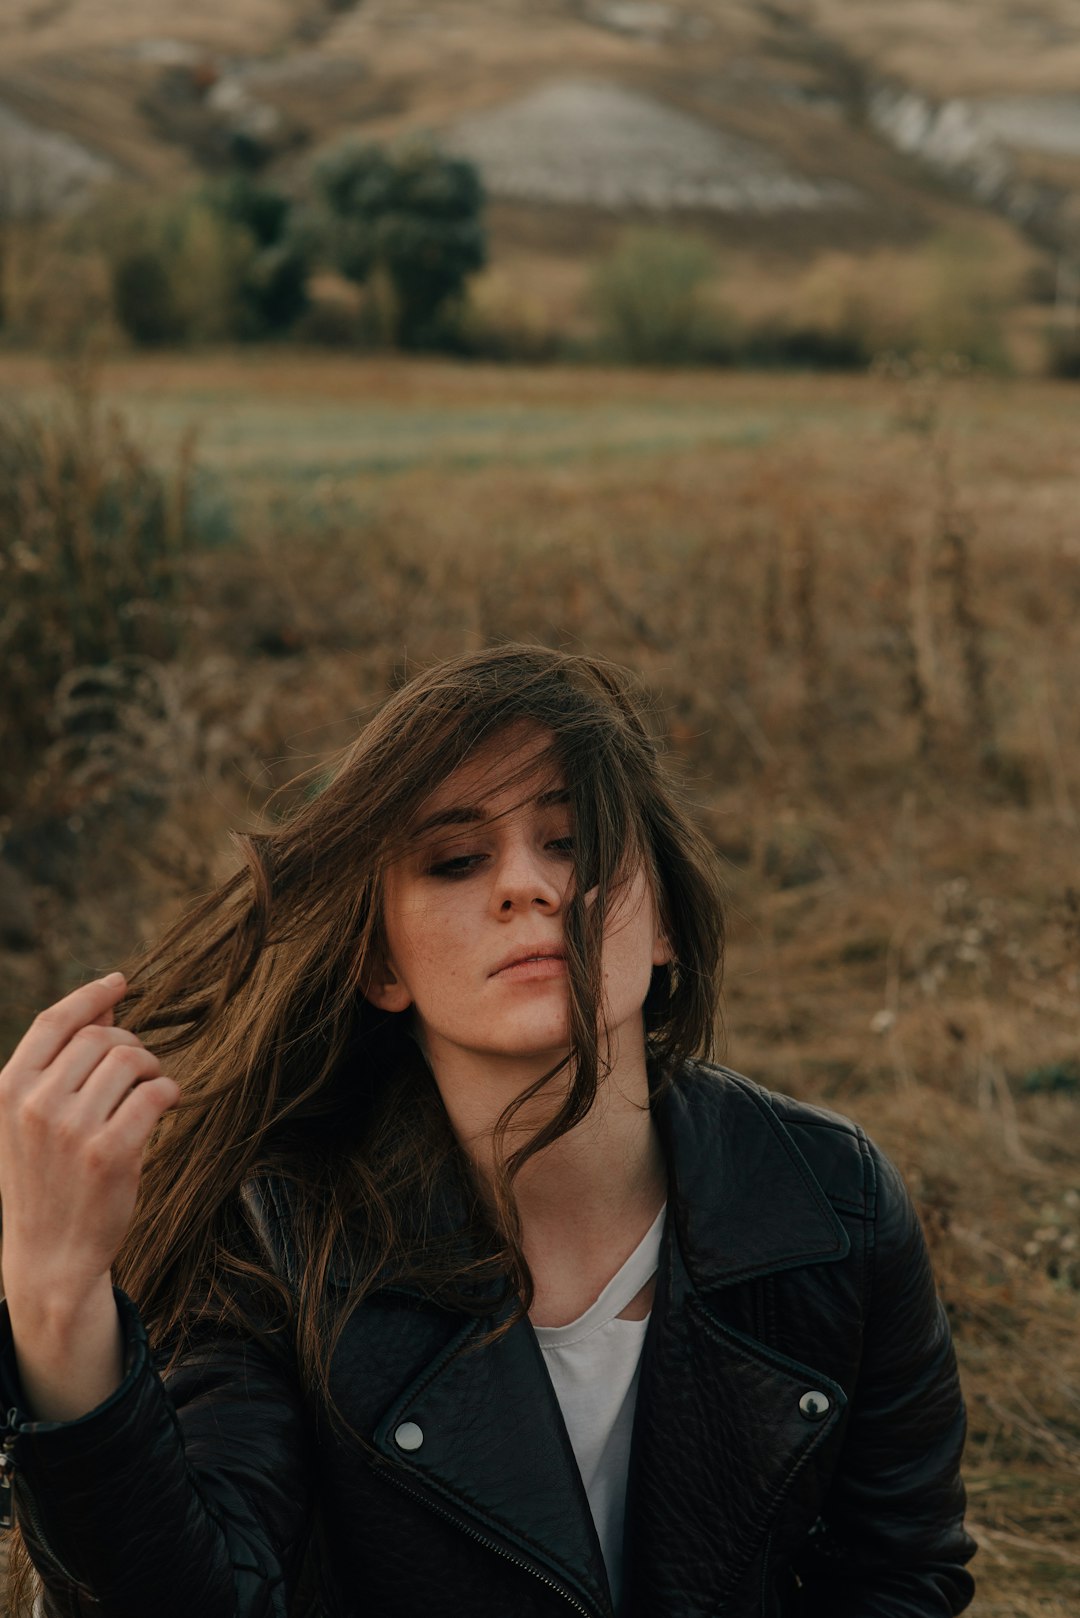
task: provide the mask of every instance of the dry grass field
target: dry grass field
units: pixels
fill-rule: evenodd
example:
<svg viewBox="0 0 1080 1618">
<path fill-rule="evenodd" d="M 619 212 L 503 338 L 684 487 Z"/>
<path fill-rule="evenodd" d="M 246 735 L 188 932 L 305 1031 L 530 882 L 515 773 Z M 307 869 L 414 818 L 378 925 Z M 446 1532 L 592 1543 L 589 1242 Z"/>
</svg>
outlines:
<svg viewBox="0 0 1080 1618">
<path fill-rule="evenodd" d="M 216 542 L 190 556 L 180 650 L 142 665 L 143 684 L 116 707 L 108 748 L 44 752 L 6 829 L 34 920 L 32 941 L 4 953 L 3 1044 L 37 1006 L 90 973 L 123 963 L 230 860 L 226 828 L 256 824 L 273 792 L 347 740 L 357 721 L 410 667 L 489 640 L 518 638 L 602 652 L 638 669 L 655 695 L 656 724 L 728 869 L 730 941 L 724 1021 L 728 1062 L 761 1082 L 855 1115 L 900 1163 L 918 1200 L 954 1327 L 971 1414 L 967 1472 L 978 1553 L 978 1618 L 1070 1618 L 1080 1607 L 1080 688 L 1080 388 L 927 374 L 842 378 L 475 367 L 266 353 L 115 361 L 99 377 L 104 405 L 121 404 L 137 437 L 171 465 L 186 426 L 195 426 L 199 498 L 230 511 Z M 50 374 L 37 360 L 0 358 L 0 397 L 46 404 Z"/>
</svg>

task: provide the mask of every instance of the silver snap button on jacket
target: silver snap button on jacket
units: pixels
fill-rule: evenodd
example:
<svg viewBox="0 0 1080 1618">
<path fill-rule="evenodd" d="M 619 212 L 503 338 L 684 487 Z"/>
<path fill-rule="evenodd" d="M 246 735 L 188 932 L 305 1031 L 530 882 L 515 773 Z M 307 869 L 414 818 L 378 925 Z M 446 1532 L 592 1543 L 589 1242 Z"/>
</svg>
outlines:
<svg viewBox="0 0 1080 1618">
<path fill-rule="evenodd" d="M 396 1427 L 394 1434 L 394 1441 L 400 1449 L 407 1451 L 413 1451 L 419 1448 L 423 1442 L 423 1433 L 421 1429 L 415 1422 L 407 1421 Z"/>
<path fill-rule="evenodd" d="M 829 1396 L 823 1392 L 815 1390 L 804 1392 L 799 1401 L 799 1410 L 807 1420 L 818 1421 L 826 1416 L 831 1406 L 831 1402 Z"/>
</svg>

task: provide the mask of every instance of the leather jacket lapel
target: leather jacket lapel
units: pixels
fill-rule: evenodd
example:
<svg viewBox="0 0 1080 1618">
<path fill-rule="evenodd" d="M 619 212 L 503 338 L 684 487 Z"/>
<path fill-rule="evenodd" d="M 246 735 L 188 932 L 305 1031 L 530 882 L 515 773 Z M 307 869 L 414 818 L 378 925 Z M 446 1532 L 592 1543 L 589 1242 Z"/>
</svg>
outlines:
<svg viewBox="0 0 1080 1618">
<path fill-rule="evenodd" d="M 844 1391 L 830 1378 L 778 1355 L 724 1319 L 723 1299 L 705 1299 L 695 1290 L 669 1224 L 642 1369 L 632 1447 L 626 1514 L 624 1618 L 648 1618 L 670 1609 L 673 1591 L 678 1591 L 680 1618 L 707 1618 L 717 1613 L 760 1551 L 794 1479 L 837 1428 L 846 1402 Z M 811 1391 L 819 1396 L 810 1419 L 799 1405 Z"/>
<path fill-rule="evenodd" d="M 669 1167 L 670 1203 L 675 1212 L 680 1243 L 694 1287 L 702 1291 L 809 1263 L 830 1262 L 847 1257 L 850 1240 L 819 1182 L 759 1088 L 727 1070 L 701 1065 L 693 1067 L 656 1100 L 653 1110 Z"/>
<path fill-rule="evenodd" d="M 747 1284 L 795 1266 L 835 1262 L 848 1256 L 850 1239 L 810 1168 L 756 1086 L 723 1070 L 698 1068 L 662 1095 L 653 1108 L 669 1165 L 670 1202 L 653 1315 L 644 1351 L 628 1486 L 625 1563 L 628 1618 L 647 1618 L 664 1609 L 676 1589 L 687 1618 L 717 1614 L 761 1548 L 793 1483 L 842 1424 L 846 1393 L 832 1379 L 773 1350 L 754 1335 Z"/>
<path fill-rule="evenodd" d="M 558 1588 L 583 1612 L 605 1614 L 611 1611 L 606 1571 L 584 1488 L 536 1337 L 527 1319 L 520 1321 L 492 1345 L 474 1347 L 492 1321 L 470 1322 L 388 1410 L 374 1433 L 375 1446 L 393 1463 L 400 1478 L 494 1549 Z"/>
</svg>

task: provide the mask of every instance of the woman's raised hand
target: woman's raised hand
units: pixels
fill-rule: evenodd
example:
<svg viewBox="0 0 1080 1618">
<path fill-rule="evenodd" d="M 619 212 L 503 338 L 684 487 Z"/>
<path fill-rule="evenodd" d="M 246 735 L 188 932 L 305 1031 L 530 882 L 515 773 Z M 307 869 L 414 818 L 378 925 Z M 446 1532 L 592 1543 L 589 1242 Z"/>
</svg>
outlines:
<svg viewBox="0 0 1080 1618">
<path fill-rule="evenodd" d="M 73 1370 L 77 1342 L 84 1351 L 77 1383 L 85 1380 L 87 1339 L 115 1346 L 117 1326 L 109 1272 L 133 1217 L 145 1147 L 162 1114 L 179 1101 L 179 1085 L 162 1074 L 158 1059 L 129 1031 L 113 1026 L 113 1009 L 126 988 L 121 973 L 82 986 L 38 1015 L 0 1074 L 0 1199 L 3 1211 L 2 1270 L 23 1381 L 30 1399 L 38 1388 L 38 1414 L 63 1419 L 51 1392 Z M 103 1381 L 115 1382 L 112 1359 L 74 1402 L 90 1409 Z"/>
</svg>

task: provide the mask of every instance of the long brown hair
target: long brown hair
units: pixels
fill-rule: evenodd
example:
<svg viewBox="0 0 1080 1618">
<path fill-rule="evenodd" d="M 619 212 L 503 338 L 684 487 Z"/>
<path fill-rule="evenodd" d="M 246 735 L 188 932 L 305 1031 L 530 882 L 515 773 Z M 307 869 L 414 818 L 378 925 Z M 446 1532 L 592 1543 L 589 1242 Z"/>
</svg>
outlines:
<svg viewBox="0 0 1080 1618">
<path fill-rule="evenodd" d="M 679 1062 L 711 1052 L 723 953 L 722 908 L 716 857 L 689 816 L 648 731 L 648 703 L 628 672 L 598 659 L 513 643 L 439 663 L 404 684 L 362 730 L 327 783 L 273 830 L 238 839 L 244 858 L 235 874 L 190 909 L 134 969 L 119 1019 L 155 1051 L 182 1087 L 182 1100 L 162 1121 L 147 1152 L 135 1220 L 114 1267 L 115 1280 L 139 1306 L 153 1340 L 176 1357 L 206 1324 L 293 1340 L 304 1390 L 329 1402 L 329 1363 L 343 1322 L 379 1277 L 407 1278 L 466 1307 L 485 1290 L 474 1283 L 499 1276 L 521 1315 L 533 1298 L 511 1183 L 525 1162 L 587 1114 L 606 1068 L 600 972 L 604 921 L 622 881 L 644 860 L 675 958 L 656 970 L 644 1008 L 650 1085 L 659 1091 Z M 575 868 L 565 915 L 570 1036 L 561 1106 L 513 1153 L 499 1151 L 487 1202 L 473 1183 L 405 1014 L 379 1013 L 361 992 L 383 950 L 381 896 L 385 870 L 407 847 L 407 828 L 428 795 L 481 744 L 522 723 L 547 735 L 546 758 L 572 794 Z M 291 1280 L 273 1272 L 246 1219 L 241 1187 L 262 1168 L 273 1168 L 287 1180 L 296 1268 Z M 447 1235 L 433 1213 L 448 1184 L 466 1223 Z M 495 1130 L 499 1148 L 517 1111 L 551 1074 L 509 1105 Z M 346 1287 L 325 1285 L 345 1258 Z"/>
</svg>

